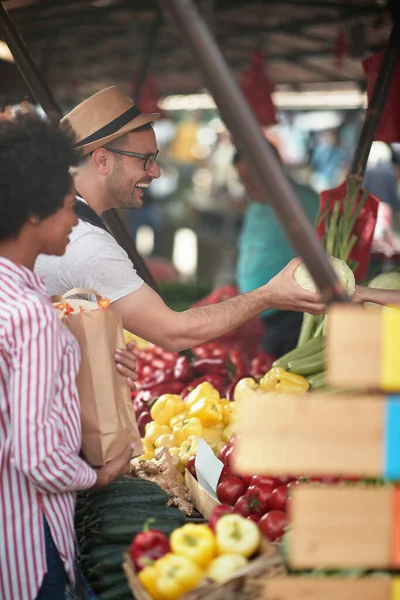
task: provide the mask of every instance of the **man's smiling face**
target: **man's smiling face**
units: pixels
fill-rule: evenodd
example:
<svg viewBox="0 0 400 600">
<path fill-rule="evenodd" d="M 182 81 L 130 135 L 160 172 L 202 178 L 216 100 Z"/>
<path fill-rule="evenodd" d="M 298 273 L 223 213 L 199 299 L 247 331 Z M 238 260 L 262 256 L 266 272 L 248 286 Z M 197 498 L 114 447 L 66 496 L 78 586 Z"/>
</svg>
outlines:
<svg viewBox="0 0 400 600">
<path fill-rule="evenodd" d="M 144 170 L 145 159 L 113 153 L 114 161 L 114 165 L 107 184 L 109 195 L 113 198 L 115 206 L 122 209 L 127 208 L 137 210 L 143 206 L 143 199 L 144 189 L 150 184 L 153 179 L 157 179 L 160 175 L 160 169 L 155 161 L 148 171 Z M 139 132 L 131 132 L 124 136 L 124 142 L 119 149 L 124 151 L 145 154 L 155 154 L 157 150 L 157 143 L 153 129 L 150 128 Z"/>
</svg>

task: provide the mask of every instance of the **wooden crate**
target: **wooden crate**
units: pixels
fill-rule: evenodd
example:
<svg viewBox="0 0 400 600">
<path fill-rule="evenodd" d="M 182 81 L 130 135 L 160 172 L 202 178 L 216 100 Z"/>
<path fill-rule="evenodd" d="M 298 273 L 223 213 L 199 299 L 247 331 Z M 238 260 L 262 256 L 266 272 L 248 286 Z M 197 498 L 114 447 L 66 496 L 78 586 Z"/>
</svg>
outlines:
<svg viewBox="0 0 400 600">
<path fill-rule="evenodd" d="M 337 387 L 359 387 L 391 391 L 400 391 L 400 312 L 399 307 L 393 308 L 362 307 L 353 305 L 336 305 L 329 311 L 327 335 L 327 379 L 330 386 Z"/>
<path fill-rule="evenodd" d="M 358 579 L 338 578 L 287 577 L 288 578 L 274 579 L 267 582 L 266 581 L 262 600 L 395 600 L 399 597 L 394 595 L 394 591 L 398 588 L 398 584 L 393 579 L 387 578 L 377 578 L 367 577 Z"/>
<path fill-rule="evenodd" d="M 214 507 L 220 503 L 217 501 L 202 488 L 194 477 L 186 469 L 185 474 L 185 485 L 188 489 L 192 497 L 195 508 L 203 515 L 205 519 L 208 519 Z"/>
<path fill-rule="evenodd" d="M 250 411 L 248 402 L 239 403 L 237 454 L 240 458 L 235 465 L 240 472 L 279 475 L 326 475 L 380 477 L 400 481 L 400 397 L 387 398 L 381 395 L 353 397 L 348 395 L 328 397 L 314 393 L 306 397 L 288 396 L 254 397 Z"/>
<path fill-rule="evenodd" d="M 400 566 L 400 546 L 399 541 L 400 519 L 400 489 L 392 486 L 377 487 L 369 486 L 320 486 L 301 485 L 294 486 L 290 511 L 291 529 L 288 542 L 288 559 L 291 567 L 298 569 L 324 568 L 329 569 L 382 569 Z"/>
</svg>

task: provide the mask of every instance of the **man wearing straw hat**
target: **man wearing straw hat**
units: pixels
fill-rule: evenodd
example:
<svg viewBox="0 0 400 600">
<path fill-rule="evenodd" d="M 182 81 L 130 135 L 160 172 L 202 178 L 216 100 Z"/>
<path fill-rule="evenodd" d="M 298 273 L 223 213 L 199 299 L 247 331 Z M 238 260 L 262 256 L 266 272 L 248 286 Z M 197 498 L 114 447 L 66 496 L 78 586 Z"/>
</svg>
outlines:
<svg viewBox="0 0 400 600">
<path fill-rule="evenodd" d="M 141 209 L 143 202 L 143 189 L 161 174 L 156 161 L 158 153 L 156 138 L 151 123 L 161 115 L 141 113 L 118 87 L 113 86 L 102 90 L 80 104 L 62 119 L 61 126 L 70 128 L 74 131 L 82 158 L 75 177 L 79 223 L 72 232 L 67 250 L 63 258 L 40 256 L 35 267 L 37 274 L 43 277 L 51 296 L 58 296 L 73 288 L 94 288 L 104 297 L 110 298 L 114 309 L 120 313 L 126 329 L 147 340 L 173 351 L 189 348 L 224 334 L 266 309 L 294 310 L 318 314 L 325 310 L 319 294 L 305 291 L 294 282 L 293 273 L 300 259 L 295 259 L 267 284 L 255 290 L 218 304 L 189 310 L 180 313 L 172 311 L 155 292 L 138 275 L 126 253 L 107 230 L 100 217 L 104 211 L 113 208 Z"/>
</svg>

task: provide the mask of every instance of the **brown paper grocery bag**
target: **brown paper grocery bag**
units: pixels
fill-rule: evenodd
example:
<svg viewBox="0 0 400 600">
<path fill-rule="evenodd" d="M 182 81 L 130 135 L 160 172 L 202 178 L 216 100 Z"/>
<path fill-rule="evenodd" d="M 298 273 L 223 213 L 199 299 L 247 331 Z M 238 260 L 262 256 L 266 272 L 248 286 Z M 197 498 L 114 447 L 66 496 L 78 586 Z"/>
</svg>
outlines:
<svg viewBox="0 0 400 600">
<path fill-rule="evenodd" d="M 98 296 L 94 290 L 75 289 L 62 296 L 62 303 L 54 306 L 63 313 L 63 323 L 77 339 L 81 352 L 81 365 L 77 381 L 81 408 L 82 436 L 82 452 L 87 462 L 94 466 L 102 466 L 122 453 L 128 443 L 137 443 L 132 456 L 138 456 L 144 452 L 133 409 L 129 390 L 124 376 L 117 371 L 114 356 L 116 348 L 125 348 L 122 322 L 120 316 L 110 308 L 101 308 L 96 303 L 80 299 L 69 299 L 71 295 L 91 294 Z M 102 301 L 103 305 L 107 307 L 107 302 Z"/>
</svg>

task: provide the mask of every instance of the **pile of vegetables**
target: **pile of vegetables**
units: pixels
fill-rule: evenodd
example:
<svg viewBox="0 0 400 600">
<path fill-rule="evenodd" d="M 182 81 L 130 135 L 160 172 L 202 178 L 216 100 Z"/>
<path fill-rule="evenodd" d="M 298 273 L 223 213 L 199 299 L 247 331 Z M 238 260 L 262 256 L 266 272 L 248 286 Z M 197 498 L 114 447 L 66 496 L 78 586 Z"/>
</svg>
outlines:
<svg viewBox="0 0 400 600">
<path fill-rule="evenodd" d="M 169 537 L 161 531 L 149 531 L 138 534 L 132 542 L 129 550 L 139 581 L 154 600 L 175 600 L 194 589 L 207 579 L 221 584 L 229 579 L 245 566 L 252 557 L 259 551 L 262 537 L 258 528 L 253 522 L 233 513 L 215 521 L 212 528 L 205 524 L 186 524 L 174 530 Z"/>
<path fill-rule="evenodd" d="M 178 469 L 183 473 L 190 457 L 196 454 L 198 437 L 202 437 L 212 448 L 217 453 L 233 433 L 232 412 L 235 404 L 225 398 L 221 398 L 218 390 L 208 382 L 203 382 L 190 392 L 184 401 L 179 395 L 163 394 L 152 405 L 150 411 L 151 421 L 145 425 L 145 434 L 143 440 L 144 453 L 140 459 L 145 460 L 151 460 L 158 448 L 168 448 L 170 455 L 179 458 Z"/>
<path fill-rule="evenodd" d="M 124 477 L 104 489 L 79 493 L 76 512 L 75 525 L 81 562 L 85 576 L 96 593 L 99 600 L 127 599 L 132 597 L 122 569 L 123 556 L 133 537 L 142 531 L 149 519 L 154 527 L 168 535 L 185 522 L 185 514 L 179 510 L 168 506 L 169 495 L 154 483 L 131 477 Z"/>
<path fill-rule="evenodd" d="M 179 395 L 184 400 L 191 391 L 203 382 L 208 382 L 219 392 L 220 396 L 229 400 L 233 398 L 233 392 L 238 381 L 247 376 L 259 377 L 271 368 L 274 357 L 261 351 L 254 355 L 251 360 L 237 349 L 233 349 L 226 345 L 211 342 L 194 348 L 192 357 L 166 351 L 156 346 L 149 345 L 145 348 L 136 348 L 138 379 L 136 383 L 137 390 L 132 393 L 133 404 L 140 433 L 144 436 L 146 424 L 152 420 L 151 413 L 151 406 L 159 396 L 167 394 Z"/>
</svg>

